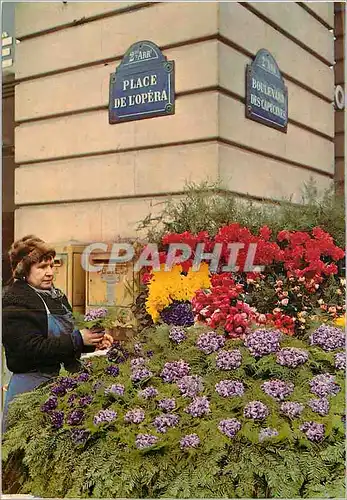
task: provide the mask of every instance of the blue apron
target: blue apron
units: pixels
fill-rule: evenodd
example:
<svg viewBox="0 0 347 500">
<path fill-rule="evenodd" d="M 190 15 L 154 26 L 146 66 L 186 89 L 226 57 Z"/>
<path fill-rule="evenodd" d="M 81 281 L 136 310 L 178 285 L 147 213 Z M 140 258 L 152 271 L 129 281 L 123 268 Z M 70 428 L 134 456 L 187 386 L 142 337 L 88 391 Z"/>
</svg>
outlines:
<svg viewBox="0 0 347 500">
<path fill-rule="evenodd" d="M 2 419 L 2 432 L 4 433 L 6 429 L 6 422 L 8 411 L 8 406 L 14 397 L 23 393 L 32 391 L 40 385 L 51 380 L 59 374 L 59 371 L 50 373 L 44 373 L 37 371 L 31 371 L 33 372 L 12 374 L 6 395 Z M 38 294 L 42 300 L 46 308 L 48 323 L 48 337 L 58 337 L 61 335 L 73 335 L 79 331 L 74 330 L 72 313 L 62 304 L 66 314 L 61 315 L 51 314 L 44 300 L 40 294 Z"/>
</svg>

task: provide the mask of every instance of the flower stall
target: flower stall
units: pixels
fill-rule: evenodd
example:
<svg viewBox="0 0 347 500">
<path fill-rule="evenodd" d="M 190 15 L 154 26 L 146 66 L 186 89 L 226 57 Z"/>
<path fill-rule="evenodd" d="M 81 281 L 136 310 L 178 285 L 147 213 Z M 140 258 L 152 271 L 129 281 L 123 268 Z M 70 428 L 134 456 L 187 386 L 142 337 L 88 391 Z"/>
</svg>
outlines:
<svg viewBox="0 0 347 500">
<path fill-rule="evenodd" d="M 160 270 L 145 268 L 140 299 L 133 311 L 148 315 L 146 328 L 139 327 L 123 341 L 113 337 L 102 355 L 84 359 L 81 372 L 74 374 L 63 373 L 53 383 L 16 398 L 9 415 L 9 428 L 3 441 L 3 470 L 6 478 L 10 465 L 19 460 L 20 492 L 45 497 L 96 498 L 294 498 L 344 498 L 345 422 L 345 352 L 344 313 L 345 282 L 341 276 L 341 262 L 345 254 L 327 231 L 316 225 L 305 231 L 289 230 L 273 231 L 265 224 L 255 230 L 239 223 L 228 223 L 212 231 L 167 232 L 161 237 Z M 115 319 L 110 310 L 88 311 L 79 324 L 94 328 L 113 328 Z M 216 243 L 221 244 L 220 260 L 212 273 L 208 259 L 203 257 L 199 270 L 194 270 L 194 261 L 200 243 L 205 244 L 205 252 L 211 252 Z M 190 258 L 165 270 L 170 243 L 187 244 L 191 250 Z M 224 271 L 229 262 L 228 244 L 241 243 L 235 264 L 239 271 Z M 263 269 L 256 271 L 245 268 L 249 247 L 255 244 L 253 264 Z"/>
</svg>

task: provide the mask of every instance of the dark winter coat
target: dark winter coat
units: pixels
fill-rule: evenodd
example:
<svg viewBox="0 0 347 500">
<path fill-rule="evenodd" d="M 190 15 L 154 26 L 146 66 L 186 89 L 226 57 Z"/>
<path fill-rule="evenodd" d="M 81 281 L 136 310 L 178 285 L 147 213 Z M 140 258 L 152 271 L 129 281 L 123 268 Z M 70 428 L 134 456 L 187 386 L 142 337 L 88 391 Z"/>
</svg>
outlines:
<svg viewBox="0 0 347 500">
<path fill-rule="evenodd" d="M 53 373 L 59 371 L 61 363 L 66 363 L 74 359 L 79 358 L 83 349 L 83 342 L 81 336 L 63 335 L 56 337 L 48 337 L 48 323 L 46 310 L 43 302 L 37 294 L 26 282 L 18 280 L 6 289 L 3 296 L 3 302 L 2 342 L 5 348 L 6 361 L 8 369 L 15 373 L 25 373 L 31 371 L 38 371 L 44 373 Z M 65 314 L 62 303 L 71 311 L 71 308 L 65 295 L 62 299 L 53 299 L 48 296 L 45 301 L 51 314 Z"/>
</svg>

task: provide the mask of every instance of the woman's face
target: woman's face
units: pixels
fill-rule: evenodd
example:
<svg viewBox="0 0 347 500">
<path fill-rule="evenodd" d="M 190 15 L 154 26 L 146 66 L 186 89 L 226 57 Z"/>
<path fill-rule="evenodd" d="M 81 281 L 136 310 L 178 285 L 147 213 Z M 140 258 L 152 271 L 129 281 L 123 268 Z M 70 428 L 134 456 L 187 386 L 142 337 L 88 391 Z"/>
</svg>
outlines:
<svg viewBox="0 0 347 500">
<path fill-rule="evenodd" d="M 42 289 L 47 290 L 52 287 L 54 272 L 53 273 L 54 265 L 54 259 L 50 259 L 31 265 L 30 272 L 27 278 L 27 282 L 33 287 Z"/>
</svg>

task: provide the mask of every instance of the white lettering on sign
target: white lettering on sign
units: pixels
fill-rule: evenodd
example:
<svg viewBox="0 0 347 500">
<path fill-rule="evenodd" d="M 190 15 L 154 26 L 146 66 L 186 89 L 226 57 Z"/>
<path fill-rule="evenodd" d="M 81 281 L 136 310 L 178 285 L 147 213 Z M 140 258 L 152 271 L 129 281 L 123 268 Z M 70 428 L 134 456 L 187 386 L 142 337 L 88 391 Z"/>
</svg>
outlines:
<svg viewBox="0 0 347 500">
<path fill-rule="evenodd" d="M 157 85 L 157 75 L 148 75 L 141 78 L 138 78 L 126 80 L 123 81 L 123 91 L 130 90 L 147 87 Z"/>
<path fill-rule="evenodd" d="M 277 76 L 277 72 L 275 64 L 267 57 L 264 55 L 262 55 L 261 59 L 261 63 L 260 65 L 265 69 L 271 73 Z"/>
<path fill-rule="evenodd" d="M 284 104 L 285 100 L 284 93 L 279 90 L 272 87 L 262 82 L 257 80 L 254 78 L 252 78 L 252 88 L 257 90 L 268 96 L 273 98 L 279 102 L 279 103 Z"/>
<path fill-rule="evenodd" d="M 138 50 L 140 51 L 131 52 L 129 55 L 129 63 L 146 60 L 146 59 L 150 59 L 152 55 L 152 50 L 142 51 Z"/>
<path fill-rule="evenodd" d="M 251 104 L 263 109 L 268 112 L 276 116 L 278 116 L 285 120 L 287 119 L 286 114 L 284 110 L 270 102 L 253 94 L 251 94 Z"/>
</svg>

